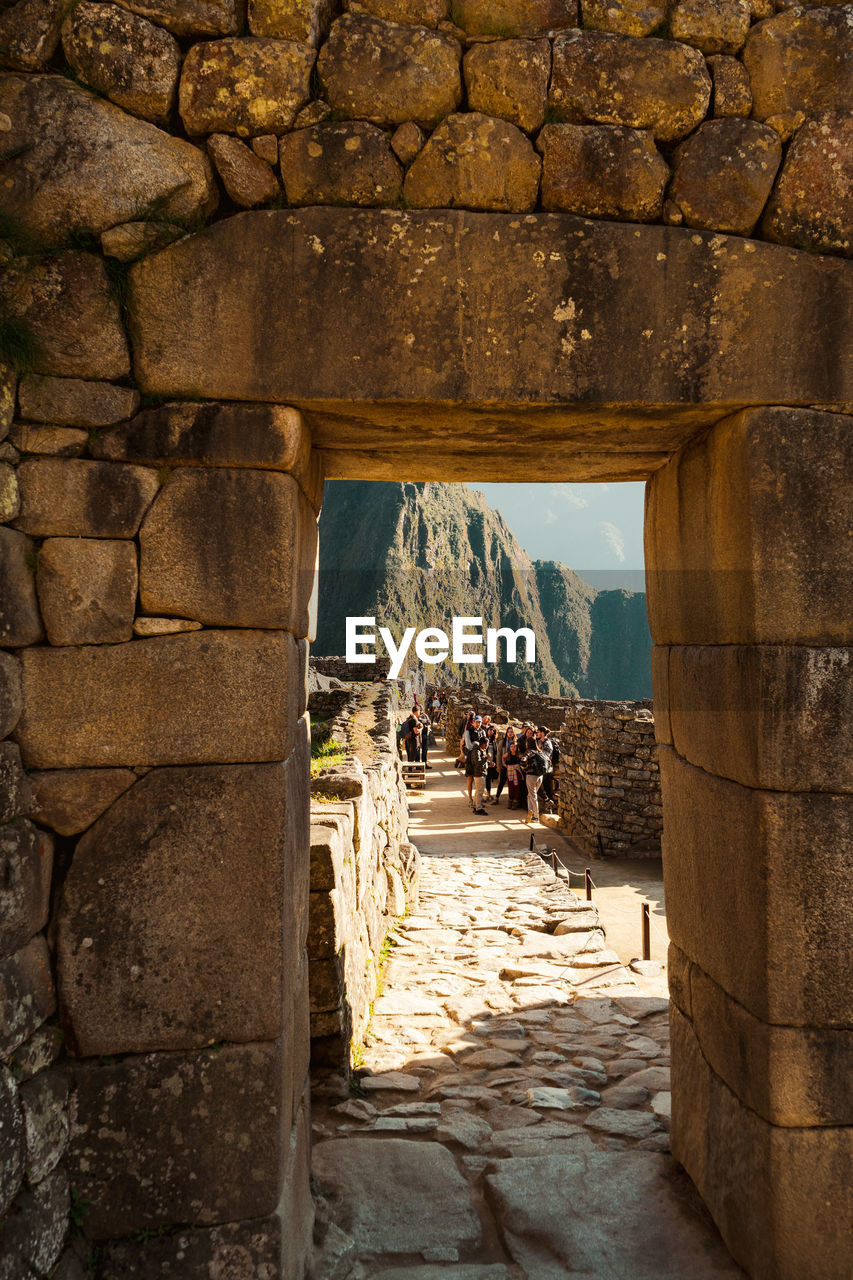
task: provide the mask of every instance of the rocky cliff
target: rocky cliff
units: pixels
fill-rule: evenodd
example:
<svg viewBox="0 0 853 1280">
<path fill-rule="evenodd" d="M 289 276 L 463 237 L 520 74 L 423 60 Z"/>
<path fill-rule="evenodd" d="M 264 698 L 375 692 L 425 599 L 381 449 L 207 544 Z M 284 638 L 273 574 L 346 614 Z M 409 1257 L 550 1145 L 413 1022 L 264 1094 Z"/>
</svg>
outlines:
<svg viewBox="0 0 853 1280">
<path fill-rule="evenodd" d="M 346 616 L 373 616 L 399 639 L 405 626 L 450 628 L 452 616 L 483 616 L 484 627 L 532 627 L 537 639 L 536 662 L 457 667 L 448 662 L 442 668 L 450 679 L 499 678 L 545 694 L 607 698 L 651 697 L 649 638 L 644 594 L 624 591 L 598 592 L 568 568 L 554 561 L 532 561 L 515 539 L 500 514 L 489 507 L 482 495 L 463 484 L 358 482 L 327 483 L 320 525 L 320 579 L 318 632 L 315 654 L 344 653 Z"/>
</svg>

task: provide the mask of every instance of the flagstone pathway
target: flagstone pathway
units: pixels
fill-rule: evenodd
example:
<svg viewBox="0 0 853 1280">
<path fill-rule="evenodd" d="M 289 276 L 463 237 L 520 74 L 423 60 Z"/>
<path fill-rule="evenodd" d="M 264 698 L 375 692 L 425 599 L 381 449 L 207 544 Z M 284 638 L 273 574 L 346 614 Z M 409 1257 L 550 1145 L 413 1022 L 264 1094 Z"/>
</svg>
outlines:
<svg viewBox="0 0 853 1280">
<path fill-rule="evenodd" d="M 439 757 L 425 796 L 414 802 L 412 834 L 423 854 L 420 905 L 398 928 L 352 1096 L 314 1098 L 314 1178 L 321 1200 L 314 1280 L 549 1280 L 578 1276 L 609 1280 L 699 1280 L 740 1275 L 688 1180 L 668 1156 L 669 1072 L 667 1004 L 660 978 L 635 976 L 607 946 L 596 907 L 575 895 L 538 854 L 527 851 L 528 829 L 506 821 L 498 839 L 467 812 L 448 759 Z M 535 829 L 538 846 L 554 840 L 544 828 Z"/>
</svg>

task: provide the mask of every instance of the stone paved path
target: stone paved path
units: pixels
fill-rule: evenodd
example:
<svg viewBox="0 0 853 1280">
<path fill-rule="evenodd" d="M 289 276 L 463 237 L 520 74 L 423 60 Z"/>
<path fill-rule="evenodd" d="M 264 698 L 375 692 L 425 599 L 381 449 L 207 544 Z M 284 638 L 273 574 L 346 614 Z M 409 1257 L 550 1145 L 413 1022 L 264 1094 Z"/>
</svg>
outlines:
<svg viewBox="0 0 853 1280">
<path fill-rule="evenodd" d="M 353 1097 L 314 1099 L 314 1173 L 328 1227 L 316 1260 L 315 1280 L 549 1280 L 573 1276 L 618 1280 L 690 1280 L 739 1275 L 687 1179 L 668 1157 L 669 1073 L 667 1004 L 652 984 L 628 972 L 603 938 L 596 909 L 574 895 L 537 854 L 527 852 L 528 829 L 508 824 L 500 839 L 490 839 L 465 808 L 445 759 L 436 771 L 412 831 L 423 853 L 420 907 L 398 928 Z M 536 843 L 547 844 L 548 833 L 539 827 Z"/>
</svg>

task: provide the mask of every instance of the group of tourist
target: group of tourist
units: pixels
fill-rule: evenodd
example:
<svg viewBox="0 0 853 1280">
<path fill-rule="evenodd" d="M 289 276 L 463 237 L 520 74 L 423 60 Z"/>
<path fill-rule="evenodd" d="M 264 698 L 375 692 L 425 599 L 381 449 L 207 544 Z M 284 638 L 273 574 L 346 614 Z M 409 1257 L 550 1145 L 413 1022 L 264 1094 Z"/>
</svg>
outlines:
<svg viewBox="0 0 853 1280">
<path fill-rule="evenodd" d="M 500 804 L 501 796 L 506 786 L 508 809 L 527 809 L 526 823 L 538 822 L 540 815 L 540 788 L 543 796 L 543 806 L 552 811 L 554 804 L 554 768 L 560 757 L 559 745 L 550 737 L 547 728 L 526 723 L 517 730 L 510 724 L 502 733 L 492 722 L 489 714 L 480 715 L 471 710 L 468 714 L 459 745 L 459 755 L 455 764 L 465 770 L 467 797 L 474 813 L 485 816 L 487 803 Z M 492 784 L 497 782 L 496 793 L 492 798 Z"/>
</svg>

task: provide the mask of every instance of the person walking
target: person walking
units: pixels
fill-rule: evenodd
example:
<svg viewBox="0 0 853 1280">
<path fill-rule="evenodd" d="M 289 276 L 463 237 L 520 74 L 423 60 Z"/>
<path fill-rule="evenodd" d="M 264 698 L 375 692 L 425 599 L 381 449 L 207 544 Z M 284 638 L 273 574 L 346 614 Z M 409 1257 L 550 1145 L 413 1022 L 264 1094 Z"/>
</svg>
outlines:
<svg viewBox="0 0 853 1280">
<path fill-rule="evenodd" d="M 482 796 L 485 783 L 484 775 L 486 734 L 482 727 L 482 717 L 475 715 L 470 727 L 466 727 L 463 737 L 463 748 L 465 755 L 465 770 L 467 797 L 475 812 L 482 807 Z M 475 804 L 474 795 L 475 782 L 478 776 L 480 780 L 479 793 L 479 801 Z"/>
<path fill-rule="evenodd" d="M 525 753 L 522 759 L 526 783 L 528 803 L 527 823 L 539 822 L 539 814 L 538 791 L 547 767 L 547 759 L 536 743 L 535 737 L 532 733 L 528 741 L 532 742 L 530 749 Z"/>
</svg>

